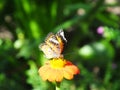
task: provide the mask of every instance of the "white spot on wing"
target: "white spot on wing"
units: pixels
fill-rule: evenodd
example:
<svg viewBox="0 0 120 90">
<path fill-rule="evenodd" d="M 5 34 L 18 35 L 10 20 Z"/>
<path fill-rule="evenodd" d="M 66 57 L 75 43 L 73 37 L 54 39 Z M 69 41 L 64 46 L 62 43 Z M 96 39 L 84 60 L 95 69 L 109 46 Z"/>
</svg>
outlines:
<svg viewBox="0 0 120 90">
<path fill-rule="evenodd" d="M 53 38 L 50 38 L 50 41 L 55 43 L 58 44 L 60 43 L 55 39 Z"/>
<path fill-rule="evenodd" d="M 63 30 L 61 29 L 59 33 L 60 35 L 60 37 L 61 35 L 63 39 L 67 42 L 66 38 L 65 38 Z"/>
</svg>

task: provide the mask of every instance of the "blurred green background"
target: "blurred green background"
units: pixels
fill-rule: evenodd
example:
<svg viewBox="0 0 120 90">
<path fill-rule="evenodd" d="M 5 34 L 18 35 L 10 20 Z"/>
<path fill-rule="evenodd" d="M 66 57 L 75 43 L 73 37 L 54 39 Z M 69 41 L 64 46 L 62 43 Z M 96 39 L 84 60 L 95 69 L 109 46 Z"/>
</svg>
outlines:
<svg viewBox="0 0 120 90">
<path fill-rule="evenodd" d="M 43 54 L 38 47 L 40 43 L 42 43 L 49 32 L 53 32 L 56 33 L 61 28 L 63 28 L 65 32 L 65 36 L 69 42 L 65 45 L 64 56 L 65 58 L 71 61 L 78 66 L 81 72 L 80 75 L 75 76 L 75 77 L 72 81 L 67 80 L 63 80 L 61 86 L 61 90 L 120 90 L 120 1 L 118 0 L 0 0 L 0 90 L 55 90 L 54 84 L 47 82 L 42 81 L 38 74 L 38 70 L 41 65 L 46 61 L 46 59 Z"/>
</svg>

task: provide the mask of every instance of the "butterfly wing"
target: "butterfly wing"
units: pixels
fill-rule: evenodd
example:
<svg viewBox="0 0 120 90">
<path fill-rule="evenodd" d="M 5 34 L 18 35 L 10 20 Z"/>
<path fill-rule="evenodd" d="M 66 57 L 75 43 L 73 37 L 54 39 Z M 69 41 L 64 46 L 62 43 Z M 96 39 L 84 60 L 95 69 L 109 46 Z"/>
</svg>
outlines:
<svg viewBox="0 0 120 90">
<path fill-rule="evenodd" d="M 60 38 L 62 42 L 67 42 L 67 41 L 64 35 L 64 31 L 62 29 L 60 30 L 58 31 L 60 32 L 57 32 L 56 36 Z"/>
<path fill-rule="evenodd" d="M 57 34 L 49 33 L 45 40 L 45 43 L 44 43 L 40 45 L 40 49 L 41 49 L 47 58 L 57 58 L 62 57 L 62 54 L 61 54 L 63 50 L 64 46 L 64 42 L 67 42 L 66 37 L 65 39 L 63 30 L 60 30 Z"/>
<path fill-rule="evenodd" d="M 54 58 L 59 57 L 59 54 L 57 54 L 53 51 L 51 47 L 45 43 L 41 44 L 39 47 L 43 52 L 45 54 L 46 58 L 51 59 L 49 58 Z"/>
<path fill-rule="evenodd" d="M 51 33 L 47 36 L 47 37 L 45 41 L 46 44 L 51 47 L 51 49 L 55 52 L 57 56 L 60 56 L 61 52 L 60 42 L 58 41 L 56 35 L 55 35 Z"/>
<path fill-rule="evenodd" d="M 56 36 L 58 43 L 59 41 L 59 46 L 58 46 L 60 49 L 61 54 L 62 52 L 63 51 L 65 42 L 67 42 L 66 38 L 65 38 L 63 30 L 62 29 L 58 32 L 57 32 Z"/>
</svg>

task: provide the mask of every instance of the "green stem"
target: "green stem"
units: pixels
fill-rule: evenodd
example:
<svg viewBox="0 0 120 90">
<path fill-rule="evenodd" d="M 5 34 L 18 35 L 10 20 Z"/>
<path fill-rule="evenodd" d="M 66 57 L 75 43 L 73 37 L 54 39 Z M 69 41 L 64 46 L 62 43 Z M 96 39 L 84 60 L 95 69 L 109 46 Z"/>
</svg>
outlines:
<svg viewBox="0 0 120 90">
<path fill-rule="evenodd" d="M 60 83 L 56 82 L 56 90 L 60 90 Z"/>
</svg>

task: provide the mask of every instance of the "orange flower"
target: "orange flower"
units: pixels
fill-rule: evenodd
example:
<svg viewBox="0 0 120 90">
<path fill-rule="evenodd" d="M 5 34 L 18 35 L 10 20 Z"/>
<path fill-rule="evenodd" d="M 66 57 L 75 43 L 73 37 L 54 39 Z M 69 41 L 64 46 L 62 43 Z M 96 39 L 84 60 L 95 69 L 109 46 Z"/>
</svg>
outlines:
<svg viewBox="0 0 120 90">
<path fill-rule="evenodd" d="M 79 74 L 79 68 L 78 70 L 77 66 L 73 65 L 72 62 L 66 60 L 62 58 L 54 58 L 54 59 L 47 61 L 45 65 L 40 68 L 39 71 L 38 70 L 40 76 L 41 76 L 43 80 L 47 80 L 51 82 L 57 81 L 55 82 L 60 82 L 64 79 L 63 78 L 70 80 L 73 79 L 73 78 L 75 74 Z"/>
</svg>

